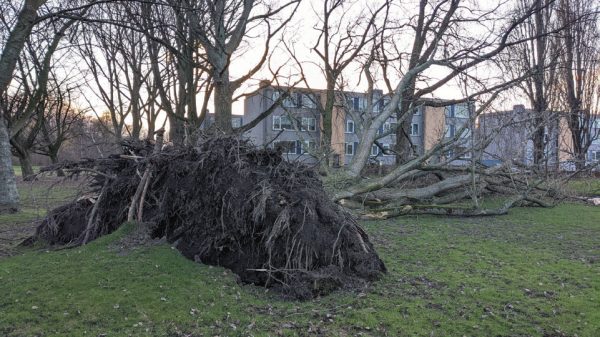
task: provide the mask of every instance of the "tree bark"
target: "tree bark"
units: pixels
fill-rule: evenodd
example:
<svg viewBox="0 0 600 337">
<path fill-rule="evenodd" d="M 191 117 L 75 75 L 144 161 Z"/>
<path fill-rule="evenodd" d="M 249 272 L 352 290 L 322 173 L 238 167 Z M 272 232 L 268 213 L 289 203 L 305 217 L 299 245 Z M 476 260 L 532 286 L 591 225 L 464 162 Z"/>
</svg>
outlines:
<svg viewBox="0 0 600 337">
<path fill-rule="evenodd" d="M 11 81 L 13 72 L 16 66 L 17 61 L 26 41 L 29 36 L 37 18 L 37 11 L 41 5 L 45 3 L 45 0 L 29 0 L 25 2 L 19 14 L 16 22 L 4 46 L 0 60 L 0 93 L 4 93 Z"/>
<path fill-rule="evenodd" d="M 4 120 L 1 116 L 0 119 L 0 214 L 8 212 L 12 213 L 18 210 L 19 199 L 14 172 L 12 164 L 11 146 L 10 143 L 8 129 Z"/>
<path fill-rule="evenodd" d="M 533 162 L 536 168 L 542 169 L 545 155 L 545 138 L 544 140 L 546 122 L 544 116 L 547 112 L 547 89 L 545 83 L 545 61 L 547 54 L 546 36 L 544 36 L 546 23 L 545 23 L 542 9 L 543 7 L 542 0 L 536 0 L 536 11 L 534 15 L 536 34 L 535 42 L 537 54 L 534 68 L 533 81 L 535 92 L 535 100 L 533 104 L 536 115 L 534 119 L 536 124 L 533 126 L 536 128 L 533 134 Z"/>
<path fill-rule="evenodd" d="M 228 71 L 225 71 L 225 74 L 219 79 L 215 79 L 214 94 L 215 126 L 221 131 L 228 134 L 233 132 L 231 121 L 232 115 L 232 94 L 228 76 Z"/>
<path fill-rule="evenodd" d="M 18 58 L 35 23 L 38 8 L 47 1 L 44 0 L 26 0 L 18 16 L 14 27 L 10 33 L 4 45 L 0 59 L 0 95 L 5 93 L 12 79 L 13 73 L 17 63 Z M 10 140 L 10 133 L 4 117 L 0 115 L 0 213 L 5 212 L 13 212 L 18 210 L 19 197 L 16 184 L 16 180 L 12 164 Z"/>
<path fill-rule="evenodd" d="M 33 180 L 34 172 L 31 160 L 31 156 L 29 152 L 25 152 L 19 156 L 19 160 L 21 167 L 22 177 L 24 181 L 29 181 Z"/>
<path fill-rule="evenodd" d="M 57 151 L 55 151 L 51 150 L 48 156 L 49 156 L 50 159 L 52 164 L 58 164 L 59 160 Z M 62 169 L 58 169 L 60 170 L 57 170 L 57 176 L 62 177 L 66 176 L 65 175 L 64 171 Z"/>
</svg>

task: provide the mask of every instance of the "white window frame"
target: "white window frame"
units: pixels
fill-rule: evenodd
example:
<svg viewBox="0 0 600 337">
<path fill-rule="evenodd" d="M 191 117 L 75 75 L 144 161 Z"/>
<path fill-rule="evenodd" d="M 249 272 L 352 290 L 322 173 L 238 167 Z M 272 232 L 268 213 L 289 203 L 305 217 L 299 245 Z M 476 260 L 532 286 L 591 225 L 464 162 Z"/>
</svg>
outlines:
<svg viewBox="0 0 600 337">
<path fill-rule="evenodd" d="M 390 144 L 382 144 L 382 146 L 384 150 L 383 152 L 382 150 L 382 155 L 385 156 L 393 156 L 392 154 L 388 154 L 387 155 L 386 150 L 390 150 Z"/>
<path fill-rule="evenodd" d="M 232 117 L 232 127 L 237 128 L 242 126 L 243 125 L 243 121 L 242 117 Z M 237 124 L 238 122 L 239 120 L 239 125 Z"/>
<path fill-rule="evenodd" d="M 378 101 L 377 108 L 375 112 L 381 112 L 385 111 L 386 106 L 390 103 L 390 100 L 382 97 Z M 375 111 L 375 108 L 374 109 Z"/>
<path fill-rule="evenodd" d="M 454 124 L 448 124 L 447 126 L 446 124 L 445 137 L 447 138 L 451 138 L 455 136 L 456 134 L 456 128 Z M 449 131 L 453 130 L 452 131 L 452 132 Z"/>
<path fill-rule="evenodd" d="M 351 134 L 355 133 L 355 124 L 353 120 L 349 119 L 347 120 L 346 121 L 345 133 L 347 134 Z M 350 132 L 349 130 L 349 125 L 352 125 L 351 130 Z"/>
<path fill-rule="evenodd" d="M 383 133 L 388 133 L 386 132 L 394 131 L 397 126 L 397 123 L 390 121 L 386 122 L 385 122 L 383 126 Z"/>
<path fill-rule="evenodd" d="M 302 141 L 301 144 L 301 150 L 302 154 L 306 153 L 310 153 L 310 151 L 314 151 L 316 148 L 316 142 L 312 140 L 307 140 L 309 141 Z"/>
<path fill-rule="evenodd" d="M 412 123 L 411 126 L 411 130 L 410 135 L 413 136 L 419 136 L 419 124 L 417 123 Z M 415 126 L 416 128 L 416 133 L 415 130 Z"/>
<path fill-rule="evenodd" d="M 305 94 L 307 93 L 301 95 L 303 96 L 301 101 L 302 103 L 302 108 L 312 109 L 316 109 L 317 107 L 316 96 L 313 94 Z"/>
<path fill-rule="evenodd" d="M 354 143 L 352 142 L 348 143 L 345 143 L 345 155 L 353 155 L 355 154 Z M 350 150 L 350 151 L 347 150 L 351 149 Z"/>
<path fill-rule="evenodd" d="M 316 118 L 312 117 L 302 117 L 301 126 L 302 131 L 316 131 Z M 312 125 L 311 123 L 312 121 Z"/>
<path fill-rule="evenodd" d="M 361 105 L 362 99 L 359 97 L 353 97 L 352 100 L 352 109 L 356 111 L 361 111 L 362 109 L 362 103 Z M 356 107 L 358 104 L 358 108 Z"/>
<path fill-rule="evenodd" d="M 470 116 L 470 110 L 468 105 L 464 106 L 464 104 L 458 104 L 454 105 L 454 113 L 453 117 L 458 118 L 464 119 L 468 119 Z M 466 115 L 465 113 L 466 111 Z"/>
<path fill-rule="evenodd" d="M 281 116 L 273 116 L 272 119 L 272 130 L 277 131 L 281 130 Z M 276 126 L 277 125 L 279 126 Z"/>
<path fill-rule="evenodd" d="M 273 90 L 272 97 L 271 95 L 272 102 L 275 102 L 280 98 L 281 94 L 279 90 Z"/>
<path fill-rule="evenodd" d="M 291 140 L 283 140 L 279 141 L 275 141 L 273 144 L 273 148 L 277 148 L 280 143 L 294 143 L 293 150 L 293 152 L 289 152 L 291 150 L 289 148 L 287 152 L 283 152 L 283 154 L 292 154 L 296 155 L 297 153 L 297 141 Z"/>
<path fill-rule="evenodd" d="M 455 117 L 455 113 L 454 109 L 452 105 L 445 106 L 444 114 L 445 112 L 445 117 L 449 118 L 453 118 Z"/>
<path fill-rule="evenodd" d="M 289 93 L 289 95 L 285 98 L 283 99 L 282 103 L 282 107 L 287 108 L 297 108 L 298 106 L 297 98 L 297 94 L 293 93 Z"/>
<path fill-rule="evenodd" d="M 293 119 L 287 116 L 283 115 L 278 115 L 280 116 L 273 116 L 273 121 L 272 130 L 276 131 L 287 130 L 293 130 L 294 128 L 294 126 Z M 291 128 L 283 128 L 282 119 L 285 118 L 290 122 Z M 276 127 L 276 125 L 277 124 L 280 126 Z"/>
<path fill-rule="evenodd" d="M 379 155 L 379 147 L 377 145 L 373 144 L 371 150 L 371 156 L 375 156 Z"/>
<path fill-rule="evenodd" d="M 591 154 L 591 161 L 600 161 L 600 151 L 592 151 Z"/>
</svg>

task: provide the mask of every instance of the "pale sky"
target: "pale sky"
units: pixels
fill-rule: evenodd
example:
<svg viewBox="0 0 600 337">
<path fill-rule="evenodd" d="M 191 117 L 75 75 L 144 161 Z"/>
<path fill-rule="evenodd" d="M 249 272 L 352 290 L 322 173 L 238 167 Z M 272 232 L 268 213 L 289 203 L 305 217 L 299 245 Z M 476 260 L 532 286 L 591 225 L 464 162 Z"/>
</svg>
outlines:
<svg viewBox="0 0 600 337">
<path fill-rule="evenodd" d="M 321 0 L 305 0 L 300 6 L 296 15 L 282 36 L 285 42 L 296 50 L 298 58 L 303 62 L 303 70 L 311 87 L 316 88 L 325 88 L 325 81 L 320 69 L 319 60 L 315 52 L 311 50 L 318 36 L 318 32 L 313 27 L 319 23 L 316 5 L 321 6 Z M 232 63 L 231 72 L 232 78 L 236 78 L 254 65 L 263 52 L 262 44 L 263 40 L 259 38 L 250 41 L 251 45 L 246 45 L 244 54 L 236 58 Z M 284 49 L 281 41 L 274 51 L 271 61 L 271 68 L 283 67 L 280 75 L 292 77 L 298 75 L 297 66 Z M 363 91 L 365 87 L 365 81 L 359 82 L 360 76 L 357 65 L 350 65 L 344 76 L 348 84 L 348 89 L 355 91 Z M 454 82 L 441 88 L 435 92 L 435 97 L 451 99 L 462 98 L 461 89 Z M 255 88 L 261 79 L 270 78 L 269 66 L 265 66 L 259 73 L 235 94 L 249 91 Z M 402 8 L 395 8 L 395 14 L 399 17 L 404 16 L 408 13 L 415 13 L 415 9 L 419 1 L 415 0 L 404 1 Z M 353 13 L 366 4 L 374 7 L 379 1 L 375 0 L 363 1 L 357 0 L 346 15 L 351 21 Z M 94 105 L 97 111 L 103 110 L 102 105 L 91 92 L 84 95 L 87 100 L 79 103 L 86 105 L 88 100 Z M 408 33 L 404 39 L 403 35 L 395 40 L 400 44 L 406 44 L 400 47 L 408 52 L 412 38 Z M 243 114 L 243 99 L 234 104 L 234 114 Z M 433 68 L 426 73 L 433 78 L 440 77 L 445 73 Z M 490 6 L 490 2 L 472 0 L 467 2 L 479 6 Z M 488 75 L 485 68 L 476 71 L 483 76 Z M 507 104 L 503 104 L 499 101 L 500 105 L 512 106 L 513 100 Z M 286 84 L 286 78 L 281 78 L 279 83 Z M 464 34 L 476 34 L 472 32 L 465 31 Z M 213 110 L 211 101 L 208 109 Z M 384 89 L 383 85 L 379 85 L 380 89 Z"/>
</svg>

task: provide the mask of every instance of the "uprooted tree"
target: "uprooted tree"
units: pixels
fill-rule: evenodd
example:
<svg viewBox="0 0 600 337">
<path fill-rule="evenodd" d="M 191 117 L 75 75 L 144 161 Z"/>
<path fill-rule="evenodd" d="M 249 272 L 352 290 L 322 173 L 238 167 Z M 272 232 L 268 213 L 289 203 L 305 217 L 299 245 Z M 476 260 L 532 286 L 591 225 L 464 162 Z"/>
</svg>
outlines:
<svg viewBox="0 0 600 337">
<path fill-rule="evenodd" d="M 351 215 L 330 200 L 324 190 L 319 177 L 312 169 L 283 160 L 280 152 L 271 149 L 258 150 L 250 143 L 231 136 L 204 136 L 197 147 L 167 147 L 162 151 L 160 134 L 155 144 L 140 141 L 123 143 L 124 152 L 107 158 L 60 165 L 60 169 L 70 174 L 88 174 L 92 179 L 90 195 L 53 210 L 39 227 L 34 238 L 53 244 L 84 244 L 102 235 L 113 232 L 128 220 L 134 220 L 146 229 L 152 238 L 164 238 L 187 257 L 199 262 L 227 267 L 239 275 L 244 282 L 276 287 L 292 297 L 305 298 L 326 294 L 337 288 L 363 286 L 365 282 L 379 278 L 385 269 L 367 236 Z"/>
<path fill-rule="evenodd" d="M 478 117 L 491 110 L 497 99 L 514 86 L 537 78 L 552 70 L 544 64 L 513 72 L 508 79 L 497 61 L 520 46 L 533 44 L 561 31 L 580 18 L 576 17 L 564 25 L 522 34 L 522 30 L 528 30 L 534 21 L 549 11 L 552 1 L 521 1 L 516 7 L 506 3 L 466 6 L 460 1 L 420 1 L 413 14 L 403 15 L 394 1 L 384 1 L 366 7 L 353 18 L 347 8 L 353 3 L 343 1 L 325 2 L 319 17 L 324 18 L 316 28 L 324 42 L 315 46 L 327 86 L 325 103 L 319 106 L 325 122 L 331 119 L 335 109 L 343 108 L 353 121 L 359 142 L 348 165 L 341 170 L 340 188 L 332 195 L 335 201 L 350 207 L 364 209 L 367 217 L 386 217 L 399 214 L 422 213 L 469 215 L 503 214 L 512 206 L 525 204 L 552 205 L 543 197 L 554 196 L 559 192 L 539 175 L 543 172 L 538 168 L 519 167 L 520 163 L 510 163 L 491 169 L 481 164 L 482 154 L 495 135 L 508 125 L 500 125 L 494 133 L 482 135 L 475 132 Z M 456 126 L 449 135 L 444 129 L 430 146 L 416 150 L 411 142 L 410 129 L 413 116 L 424 105 L 442 107 L 451 104 L 467 105 L 467 122 Z M 397 156 L 397 164 L 385 174 L 364 179 L 363 174 L 370 160 L 374 145 L 384 154 Z M 366 103 L 358 108 L 352 106 L 343 95 L 353 90 L 352 75 L 344 71 L 350 61 L 352 69 L 359 69 Z M 501 208 L 483 210 L 478 199 L 482 194 L 499 192 L 508 195 L 509 199 Z M 459 88 L 461 93 L 450 100 L 435 100 L 437 93 L 451 84 Z M 475 209 L 443 206 L 470 197 L 474 202 Z M 396 136 L 395 148 L 385 148 L 379 140 L 390 135 Z M 531 138 L 536 139 L 545 128 L 542 118 L 538 118 Z M 376 86 L 385 87 L 383 94 L 377 94 Z M 299 68 L 306 62 L 295 56 Z"/>
</svg>

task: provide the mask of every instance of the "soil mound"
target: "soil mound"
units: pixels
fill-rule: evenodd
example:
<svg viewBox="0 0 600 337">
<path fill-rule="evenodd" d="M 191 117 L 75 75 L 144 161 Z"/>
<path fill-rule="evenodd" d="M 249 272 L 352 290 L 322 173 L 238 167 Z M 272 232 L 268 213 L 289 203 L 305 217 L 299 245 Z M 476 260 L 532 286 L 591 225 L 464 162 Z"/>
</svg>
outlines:
<svg viewBox="0 0 600 337">
<path fill-rule="evenodd" d="M 157 153 L 152 153 L 153 144 L 148 141 L 123 142 L 123 153 L 108 158 L 65 164 L 59 167 L 70 172 L 86 172 L 92 176 L 92 197 L 83 198 L 51 211 L 37 230 L 35 238 L 54 244 L 81 244 L 114 231 L 127 220 L 128 211 L 144 172 L 150 167 L 152 172 L 143 198 L 142 221 L 153 238 L 164 238 L 188 258 L 207 264 L 222 266 L 231 269 L 246 283 L 275 287 L 296 298 L 307 298 L 326 294 L 335 289 L 360 285 L 378 279 L 385 270 L 385 266 L 376 253 L 366 234 L 352 216 L 328 198 L 315 171 L 303 165 L 283 160 L 280 152 L 269 149 L 257 149 L 247 141 L 225 136 L 203 136 L 196 147 L 165 147 Z"/>
</svg>

